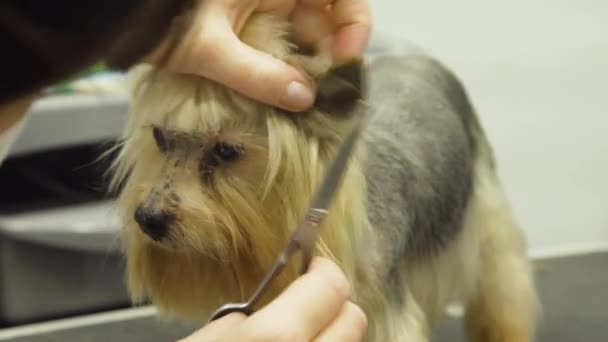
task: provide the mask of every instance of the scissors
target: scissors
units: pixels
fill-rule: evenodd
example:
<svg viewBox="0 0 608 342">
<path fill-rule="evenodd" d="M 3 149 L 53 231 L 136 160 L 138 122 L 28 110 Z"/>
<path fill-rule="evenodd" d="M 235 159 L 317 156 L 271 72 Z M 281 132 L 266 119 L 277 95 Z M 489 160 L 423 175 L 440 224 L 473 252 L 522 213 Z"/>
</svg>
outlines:
<svg viewBox="0 0 608 342">
<path fill-rule="evenodd" d="M 356 113 L 353 126 L 341 145 L 336 157 L 328 170 L 321 186 L 317 191 L 303 220 L 297 227 L 281 253 L 275 261 L 271 269 L 266 274 L 254 292 L 246 302 L 225 304 L 216 310 L 210 317 L 207 324 L 226 315 L 237 312 L 242 313 L 248 316 L 252 314 L 255 306 L 263 295 L 267 292 L 272 282 L 287 265 L 297 252 L 302 252 L 300 271 L 301 275 L 308 271 L 313 255 L 314 248 L 319 235 L 320 225 L 327 215 L 329 207 L 340 184 L 357 141 L 369 116 L 366 112 L 370 109 L 369 105 L 361 100 L 358 100 L 358 110 L 365 113 Z"/>
</svg>

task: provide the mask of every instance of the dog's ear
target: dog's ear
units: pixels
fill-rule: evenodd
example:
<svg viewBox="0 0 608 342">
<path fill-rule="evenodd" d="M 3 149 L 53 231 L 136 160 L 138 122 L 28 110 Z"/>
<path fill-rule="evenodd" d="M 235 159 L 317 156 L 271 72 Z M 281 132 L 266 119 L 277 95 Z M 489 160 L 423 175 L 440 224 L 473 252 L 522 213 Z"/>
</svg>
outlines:
<svg viewBox="0 0 608 342">
<path fill-rule="evenodd" d="M 334 115 L 343 116 L 348 116 L 353 113 L 358 101 L 362 99 L 364 95 L 364 67 L 362 59 L 353 59 L 347 63 L 333 67 L 329 70 L 317 80 L 317 95 L 315 103 L 315 108 L 319 111 Z"/>
</svg>

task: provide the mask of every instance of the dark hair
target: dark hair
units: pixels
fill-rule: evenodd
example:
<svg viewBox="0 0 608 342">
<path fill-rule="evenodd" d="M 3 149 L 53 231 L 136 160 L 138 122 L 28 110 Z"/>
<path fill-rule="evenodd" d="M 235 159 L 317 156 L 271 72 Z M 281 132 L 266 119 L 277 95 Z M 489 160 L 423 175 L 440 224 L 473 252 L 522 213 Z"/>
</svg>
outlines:
<svg viewBox="0 0 608 342">
<path fill-rule="evenodd" d="M 52 84 L 73 76 L 95 62 L 103 62 L 111 68 L 120 69 L 128 68 L 157 45 L 168 32 L 177 16 L 191 6 L 195 0 L 100 0 L 94 1 L 72 0 L 5 0 L 0 2 L 0 45 L 2 49 L 0 56 L 0 104 L 21 96 L 37 91 Z"/>
</svg>

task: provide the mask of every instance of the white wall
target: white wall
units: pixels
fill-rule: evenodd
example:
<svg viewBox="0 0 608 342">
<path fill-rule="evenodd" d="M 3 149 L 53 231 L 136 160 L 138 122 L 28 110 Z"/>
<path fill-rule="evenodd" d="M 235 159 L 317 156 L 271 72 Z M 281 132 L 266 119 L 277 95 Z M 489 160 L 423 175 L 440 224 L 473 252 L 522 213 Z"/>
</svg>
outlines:
<svg viewBox="0 0 608 342">
<path fill-rule="evenodd" d="M 481 0 L 371 0 L 376 31 L 399 35 L 418 44 L 438 57 L 458 74 L 467 86 L 495 148 L 504 182 L 516 212 L 528 236 L 532 255 L 543 256 L 608 248 L 608 0 L 515 0 L 503 1 Z"/>
</svg>

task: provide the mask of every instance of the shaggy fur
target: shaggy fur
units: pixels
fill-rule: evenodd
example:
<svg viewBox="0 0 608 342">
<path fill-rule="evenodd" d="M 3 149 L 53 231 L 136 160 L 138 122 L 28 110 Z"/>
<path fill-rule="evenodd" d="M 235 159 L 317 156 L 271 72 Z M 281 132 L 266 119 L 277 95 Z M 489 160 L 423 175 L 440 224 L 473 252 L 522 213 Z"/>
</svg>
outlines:
<svg viewBox="0 0 608 342">
<path fill-rule="evenodd" d="M 354 300 L 364 309 L 370 322 L 368 341 L 430 341 L 430 332 L 451 300 L 461 300 L 467 307 L 467 330 L 473 342 L 521 342 L 533 340 L 537 302 L 524 238 L 510 210 L 497 177 L 491 149 L 461 84 L 447 69 L 426 55 L 382 56 L 364 66 L 346 68 L 346 75 L 362 90 L 366 100 L 377 108 L 324 224 L 317 252 L 336 260 L 353 284 Z M 293 115 L 250 100 L 214 82 L 195 77 L 168 73 L 144 65 L 132 70 L 132 108 L 115 168 L 115 184 L 122 188 L 118 201 L 124 220 L 124 238 L 128 267 L 128 286 L 135 301 L 149 299 L 164 312 L 200 323 L 221 304 L 243 300 L 250 295 L 281 249 L 308 206 L 312 196 L 348 127 L 349 113 L 330 92 L 311 112 Z M 295 55 L 287 39 L 288 26 L 276 19 L 259 16 L 250 20 L 241 37 L 244 42 L 309 71 L 322 86 L 345 69 L 331 69 L 320 59 Z M 297 276 L 297 262 L 282 275 L 262 305 L 272 299 Z"/>
</svg>

